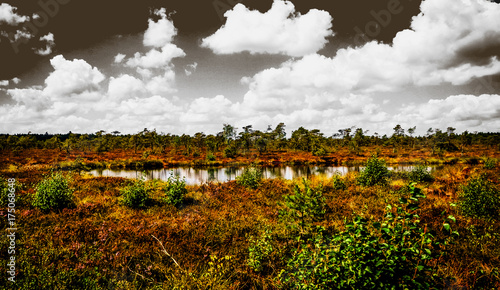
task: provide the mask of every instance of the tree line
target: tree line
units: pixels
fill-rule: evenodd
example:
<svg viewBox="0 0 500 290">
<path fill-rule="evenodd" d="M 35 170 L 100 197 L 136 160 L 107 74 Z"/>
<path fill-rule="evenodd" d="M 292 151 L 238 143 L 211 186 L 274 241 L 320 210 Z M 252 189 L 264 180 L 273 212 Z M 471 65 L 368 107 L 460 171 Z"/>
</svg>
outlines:
<svg viewBox="0 0 500 290">
<path fill-rule="evenodd" d="M 326 136 L 317 129 L 309 130 L 301 127 L 294 131 L 287 137 L 285 123 L 280 123 L 275 127 L 269 126 L 265 131 L 255 130 L 252 125 L 245 126 L 238 132 L 237 128 L 229 124 L 224 124 L 222 130 L 216 134 L 207 134 L 199 132 L 191 136 L 186 134 L 180 135 L 158 133 L 156 129 L 150 130 L 146 128 L 135 134 L 122 134 L 118 131 L 107 132 L 102 130 L 91 134 L 78 134 L 70 132 L 63 134 L 0 134 L 0 149 L 5 150 L 42 149 L 56 149 L 63 150 L 69 153 L 74 151 L 87 152 L 108 152 L 118 150 L 132 150 L 136 153 L 145 151 L 158 154 L 174 151 L 180 154 L 197 156 L 203 153 L 212 153 L 223 152 L 224 156 L 231 158 L 241 154 L 245 155 L 250 152 L 264 153 L 269 151 L 294 150 L 309 152 L 316 156 L 321 156 L 342 148 L 347 148 L 351 153 L 360 154 L 363 147 L 376 146 L 391 147 L 395 150 L 400 149 L 428 148 L 433 153 L 445 151 L 463 151 L 468 147 L 474 145 L 484 145 L 500 150 L 500 133 L 464 132 L 460 134 L 455 133 L 456 129 L 449 126 L 446 130 L 429 128 L 424 136 L 415 136 L 416 127 L 405 129 L 399 125 L 393 128 L 393 134 L 380 136 L 379 134 L 368 135 L 368 131 L 354 127 L 342 129 L 330 136 Z"/>
</svg>

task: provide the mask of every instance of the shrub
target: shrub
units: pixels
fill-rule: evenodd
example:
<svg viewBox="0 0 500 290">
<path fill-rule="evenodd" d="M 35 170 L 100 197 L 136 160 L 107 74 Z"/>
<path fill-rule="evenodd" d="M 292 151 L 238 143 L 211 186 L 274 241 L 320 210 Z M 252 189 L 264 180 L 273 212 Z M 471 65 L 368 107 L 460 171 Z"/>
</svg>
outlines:
<svg viewBox="0 0 500 290">
<path fill-rule="evenodd" d="M 69 178 L 65 176 L 61 173 L 52 173 L 51 176 L 46 178 L 39 183 L 36 187 L 36 193 L 33 200 L 33 206 L 45 211 L 53 209 L 61 209 L 69 206 L 72 202 L 73 194 L 73 190 L 69 186 Z"/>
<path fill-rule="evenodd" d="M 145 182 L 142 178 L 137 180 L 136 180 L 130 185 L 124 188 L 120 192 L 122 197 L 121 202 L 122 204 L 131 208 L 141 208 L 145 207 L 149 199 L 149 193 L 146 187 Z"/>
<path fill-rule="evenodd" d="M 488 170 L 491 170 L 496 168 L 497 162 L 496 160 L 491 158 L 488 158 L 484 160 L 484 168 Z"/>
<path fill-rule="evenodd" d="M 254 167 L 249 167 L 245 168 L 240 176 L 236 177 L 236 182 L 241 185 L 247 187 L 255 189 L 259 186 L 261 181 L 263 177 L 263 174 L 261 169 Z"/>
<path fill-rule="evenodd" d="M 341 191 L 347 189 L 347 186 L 345 182 L 340 175 L 341 174 L 335 174 L 333 177 L 333 188 L 336 190 Z"/>
<path fill-rule="evenodd" d="M 379 160 L 376 156 L 372 156 L 368 161 L 366 166 L 364 170 L 362 170 L 358 178 L 358 183 L 363 186 L 371 186 L 379 184 L 383 185 L 387 184 L 387 178 L 389 177 L 390 173 L 384 161 L 380 159 Z"/>
<path fill-rule="evenodd" d="M 294 185 L 294 194 L 285 196 L 285 208 L 279 212 L 281 220 L 286 222 L 287 226 L 294 231 L 298 231 L 300 238 L 309 234 L 313 228 L 313 223 L 322 219 L 326 211 L 326 204 L 325 199 L 323 196 L 323 188 L 321 184 L 317 188 L 312 188 L 307 180 L 303 179 L 304 188 L 303 189 L 297 184 Z"/>
<path fill-rule="evenodd" d="M 420 219 L 416 212 L 418 208 L 418 198 L 424 197 L 419 190 L 413 184 L 410 188 L 411 198 L 400 198 L 400 203 L 395 209 L 390 204 L 386 208 L 386 215 L 380 223 L 356 215 L 351 223 L 346 223 L 346 230 L 333 236 L 327 236 L 322 228 L 318 229 L 317 234 L 306 242 L 300 244 L 299 248 L 287 262 L 286 267 L 278 275 L 285 289 L 429 289 L 438 285 L 438 281 L 432 273 L 432 266 L 439 262 L 439 258 L 446 253 L 441 251 L 440 244 L 449 244 L 449 234 L 442 240 L 437 240 L 426 228 L 419 225 Z M 443 225 L 445 232 L 454 234 L 447 220 L 455 221 L 454 216 L 448 216 Z"/>
<path fill-rule="evenodd" d="M 206 156 L 206 160 L 209 161 L 216 161 L 216 156 L 211 152 L 209 152 Z"/>
<path fill-rule="evenodd" d="M 234 142 L 224 148 L 224 157 L 228 158 L 232 158 L 236 157 L 237 153 L 237 148 Z"/>
<path fill-rule="evenodd" d="M 477 177 L 471 178 L 467 184 L 462 186 L 459 195 L 459 206 L 461 210 L 466 216 L 498 218 L 500 213 L 500 193 L 497 187 L 483 176 L 479 176 Z"/>
<path fill-rule="evenodd" d="M 415 182 L 430 182 L 434 181 L 434 178 L 424 165 L 419 165 L 415 167 L 409 172 L 409 177 L 410 181 Z"/>
<path fill-rule="evenodd" d="M 269 262 L 269 256 L 273 251 L 271 232 L 270 230 L 266 229 L 261 235 L 260 237 L 256 238 L 252 236 L 249 239 L 249 258 L 247 261 L 248 265 L 257 272 L 264 270 Z"/>
<path fill-rule="evenodd" d="M 165 201 L 168 205 L 169 204 L 176 206 L 180 205 L 184 201 L 184 197 L 187 193 L 186 184 L 185 180 L 180 178 L 179 176 L 175 176 L 175 178 L 172 174 L 167 180 L 167 184 L 165 188 L 165 192 L 166 196 Z"/>
</svg>

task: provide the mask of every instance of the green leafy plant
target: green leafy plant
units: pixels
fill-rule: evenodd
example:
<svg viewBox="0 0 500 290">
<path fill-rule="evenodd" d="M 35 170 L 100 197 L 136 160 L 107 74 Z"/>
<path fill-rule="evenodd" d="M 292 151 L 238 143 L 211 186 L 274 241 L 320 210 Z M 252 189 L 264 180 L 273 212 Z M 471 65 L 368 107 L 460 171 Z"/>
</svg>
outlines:
<svg viewBox="0 0 500 290">
<path fill-rule="evenodd" d="M 47 211 L 53 209 L 61 209 L 69 206 L 72 204 L 73 192 L 69 185 L 69 178 L 61 173 L 60 172 L 56 173 L 52 173 L 51 176 L 47 177 L 36 185 L 36 192 L 32 202 L 33 206 L 42 210 Z"/>
<path fill-rule="evenodd" d="M 323 195 L 323 187 L 321 184 L 315 188 L 311 187 L 309 181 L 303 178 L 302 184 L 304 185 L 302 189 L 297 182 L 294 186 L 294 193 L 290 195 L 285 196 L 285 209 L 280 210 L 279 214 L 282 221 L 286 222 L 287 226 L 293 231 L 298 231 L 298 238 L 299 240 L 304 236 L 306 236 L 314 230 L 313 223 L 319 221 L 323 218 L 326 211 L 326 205 L 325 198 Z"/>
<path fill-rule="evenodd" d="M 130 185 L 126 187 L 121 190 L 121 202 L 122 204 L 131 208 L 144 208 L 149 200 L 149 193 L 144 180 L 143 178 L 136 180 Z"/>
<path fill-rule="evenodd" d="M 447 235 L 444 241 L 440 241 L 424 226 L 420 226 L 420 218 L 417 213 L 418 207 L 418 199 L 424 197 L 419 189 L 412 184 L 410 188 L 411 197 L 402 197 L 398 206 L 386 206 L 386 215 L 382 221 L 375 221 L 356 215 L 352 222 L 346 223 L 345 230 L 333 236 L 324 235 L 324 229 L 319 228 L 316 234 L 306 241 L 300 244 L 299 248 L 287 262 L 286 268 L 279 273 L 279 279 L 282 283 L 283 288 L 290 289 L 428 289 L 438 286 L 438 280 L 432 272 L 432 267 L 445 252 L 439 247 L 440 243 L 447 244 L 453 235 L 459 234 L 451 230 L 450 221 L 455 221 L 454 217 L 450 215 L 445 220 L 443 228 Z"/>
<path fill-rule="evenodd" d="M 165 192 L 166 196 L 165 201 L 168 205 L 169 204 L 176 206 L 179 206 L 184 201 L 184 197 L 187 193 L 186 184 L 185 180 L 180 178 L 179 176 L 174 176 L 173 174 L 167 179 L 167 184 L 165 188 Z"/>
<path fill-rule="evenodd" d="M 206 156 L 206 160 L 209 161 L 216 161 L 216 156 L 211 152 L 209 152 Z"/>
<path fill-rule="evenodd" d="M 333 179 L 332 184 L 334 189 L 337 190 L 341 191 L 347 189 L 347 186 L 345 182 L 340 175 L 341 174 L 335 174 L 333 177 Z"/>
<path fill-rule="evenodd" d="M 262 233 L 259 238 L 253 237 L 254 236 L 249 237 L 249 257 L 247 261 L 248 265 L 257 272 L 261 271 L 268 265 L 269 261 L 269 256 L 273 251 L 272 240 L 272 236 L 271 238 L 272 233 L 269 229 L 265 229 Z"/>
<path fill-rule="evenodd" d="M 500 214 L 500 192 L 497 186 L 483 176 L 478 176 L 470 179 L 467 184 L 462 186 L 459 195 L 459 207 L 463 213 L 469 216 L 491 218 L 498 218 Z"/>
<path fill-rule="evenodd" d="M 387 184 L 387 180 L 390 174 L 390 172 L 387 167 L 384 160 L 379 159 L 375 156 L 372 156 L 368 161 L 366 166 L 361 172 L 358 178 L 358 183 L 363 186 L 383 185 Z"/>
<path fill-rule="evenodd" d="M 484 168 L 488 170 L 490 170 L 495 169 L 497 164 L 497 160 L 492 158 L 486 158 L 484 161 Z"/>
<path fill-rule="evenodd" d="M 241 175 L 237 177 L 236 178 L 237 183 L 243 186 L 255 189 L 260 185 L 260 183 L 263 178 L 263 173 L 261 169 L 254 167 L 248 167 L 243 170 L 243 171 Z"/>
<path fill-rule="evenodd" d="M 430 182 L 434 181 L 434 178 L 424 165 L 419 165 L 415 167 L 408 173 L 410 181 L 415 182 Z"/>
</svg>

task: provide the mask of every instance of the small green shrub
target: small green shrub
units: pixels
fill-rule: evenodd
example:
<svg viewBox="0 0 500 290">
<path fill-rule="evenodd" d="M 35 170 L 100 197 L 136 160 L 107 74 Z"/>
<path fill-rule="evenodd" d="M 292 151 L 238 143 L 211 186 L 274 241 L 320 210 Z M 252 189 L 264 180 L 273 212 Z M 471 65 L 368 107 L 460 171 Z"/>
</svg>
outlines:
<svg viewBox="0 0 500 290">
<path fill-rule="evenodd" d="M 168 205 L 169 204 L 176 206 L 179 206 L 184 201 L 184 197 L 187 193 L 186 184 L 185 180 L 180 178 L 179 176 L 175 176 L 175 178 L 172 174 L 167 180 L 167 184 L 165 188 L 165 192 L 166 196 L 165 201 Z"/>
<path fill-rule="evenodd" d="M 434 181 L 434 178 L 424 165 L 419 165 L 415 167 L 408 173 L 410 181 L 415 182 L 430 182 Z"/>
<path fill-rule="evenodd" d="M 224 152 L 224 157 L 229 158 L 235 158 L 237 154 L 237 148 L 235 144 L 235 142 L 233 142 L 224 149 L 223 154 Z"/>
<path fill-rule="evenodd" d="M 324 147 L 322 146 L 312 151 L 313 156 L 319 156 L 317 157 L 326 156 L 328 153 Z"/>
<path fill-rule="evenodd" d="M 333 177 L 333 183 L 332 181 L 333 187 L 334 189 L 340 191 L 347 189 L 347 186 L 345 182 L 340 175 L 341 174 L 335 174 Z"/>
<path fill-rule="evenodd" d="M 372 156 L 368 161 L 366 166 L 364 170 L 362 170 L 358 178 L 358 183 L 363 186 L 383 185 L 387 184 L 387 180 L 390 175 L 390 172 L 387 167 L 384 160 L 379 159 L 375 156 Z"/>
<path fill-rule="evenodd" d="M 206 160 L 209 161 L 216 161 L 216 156 L 211 152 L 209 152 L 206 156 Z"/>
<path fill-rule="evenodd" d="M 263 173 L 261 169 L 254 167 L 249 167 L 245 168 L 240 176 L 236 177 L 236 182 L 241 185 L 247 187 L 255 189 L 259 186 L 261 181 L 263 178 Z"/>
<path fill-rule="evenodd" d="M 424 227 L 420 226 L 420 218 L 417 213 L 418 205 L 418 199 L 424 197 L 418 188 L 411 185 L 409 190 L 412 196 L 400 199 L 400 204 L 394 208 L 389 204 L 386 208 L 386 214 L 383 220 L 378 222 L 359 216 L 355 216 L 352 222 L 346 223 L 346 230 L 333 236 L 326 235 L 323 228 L 317 228 L 316 234 L 306 241 L 302 242 L 292 256 L 288 259 L 286 267 L 280 272 L 279 277 L 284 289 L 430 289 L 439 285 L 439 281 L 433 272 L 433 266 L 440 261 L 440 257 L 445 254 L 440 245 L 449 243 L 452 234 L 457 236 L 458 232 L 452 232 L 449 221 L 455 221 L 454 216 L 448 216 L 442 226 L 447 236 L 440 241 Z"/>
<path fill-rule="evenodd" d="M 121 198 L 121 203 L 126 206 L 132 208 L 144 208 L 149 200 L 149 193 L 144 180 L 142 178 L 137 180 L 136 180 L 130 185 L 124 188 L 120 191 L 122 199 Z"/>
<path fill-rule="evenodd" d="M 471 178 L 467 184 L 462 186 L 459 195 L 459 207 L 464 214 L 469 216 L 491 218 L 498 218 L 500 214 L 500 192 L 496 185 L 488 180 L 483 176 L 479 176 L 477 177 Z"/>
<path fill-rule="evenodd" d="M 259 236 L 261 237 L 256 238 L 252 236 L 249 239 L 249 257 L 247 261 L 248 265 L 257 272 L 262 271 L 267 265 L 269 261 L 269 256 L 273 251 L 271 232 L 268 228 Z"/>
<path fill-rule="evenodd" d="M 310 234 L 310 233 L 314 227 L 313 223 L 322 219 L 326 211 L 326 200 L 323 194 L 323 187 L 321 184 L 315 188 L 311 187 L 309 181 L 303 178 L 303 189 L 297 184 L 294 185 L 294 193 L 290 195 L 285 196 L 285 208 L 279 211 L 280 219 L 286 223 L 287 227 L 294 231 L 298 231 L 299 239 Z"/>
<path fill-rule="evenodd" d="M 73 192 L 69 185 L 69 178 L 58 171 L 58 173 L 52 173 L 50 177 L 47 177 L 38 184 L 36 186 L 36 193 L 33 200 L 33 206 L 42 210 L 47 211 L 53 209 L 61 209 L 69 206 L 72 204 Z"/>
<path fill-rule="evenodd" d="M 488 170 L 490 170 L 495 169 L 497 164 L 497 160 L 496 160 L 492 158 L 488 158 L 484 160 L 484 168 Z"/>
</svg>

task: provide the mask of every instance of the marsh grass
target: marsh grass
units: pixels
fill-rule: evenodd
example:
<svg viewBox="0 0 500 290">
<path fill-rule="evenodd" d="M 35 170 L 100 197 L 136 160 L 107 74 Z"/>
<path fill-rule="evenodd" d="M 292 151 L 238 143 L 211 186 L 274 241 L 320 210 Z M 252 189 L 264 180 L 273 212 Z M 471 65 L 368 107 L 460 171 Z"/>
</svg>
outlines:
<svg viewBox="0 0 500 290">
<path fill-rule="evenodd" d="M 390 177 L 385 185 L 365 186 L 358 184 L 359 173 L 352 172 L 336 179 L 312 178 L 305 183 L 301 180 L 262 180 L 255 189 L 242 186 L 235 181 L 188 186 L 182 207 L 174 207 L 161 202 L 165 182 L 146 181 L 144 185 L 154 202 L 143 208 L 132 209 L 120 204 L 121 191 L 133 182 L 122 178 L 72 175 L 68 186 L 74 190 L 75 206 L 47 212 L 41 211 L 28 204 L 19 209 L 18 214 L 23 223 L 23 234 L 17 239 L 19 252 L 16 258 L 20 261 L 17 284 L 20 289 L 204 289 L 200 285 L 208 285 L 220 289 L 278 289 L 283 286 L 277 277 L 300 247 L 289 224 L 303 228 L 303 242 L 314 234 L 318 226 L 323 228 L 323 237 L 333 237 L 348 230 L 347 225 L 353 223 L 359 214 L 378 222 L 385 220 L 387 204 L 397 204 L 399 199 L 410 192 L 406 189 L 409 179 Z M 441 246 L 448 253 L 437 263 L 431 262 L 431 275 L 436 275 L 437 288 L 454 287 L 493 289 L 500 287 L 498 271 L 500 267 L 500 225 L 499 221 L 467 216 L 449 203 L 458 203 L 458 196 L 445 194 L 456 192 L 476 173 L 487 172 L 489 181 L 498 186 L 499 173 L 477 166 L 458 164 L 433 173 L 434 182 L 417 184 L 425 192 L 432 192 L 419 204 L 420 227 L 440 239 L 446 237 L 443 227 L 443 211 L 456 216 L 456 225 L 449 224 L 461 234 L 455 242 Z M 309 204 L 322 204 L 314 218 L 306 217 L 304 222 L 284 223 L 279 213 L 287 210 L 287 196 L 303 195 Z M 44 180 L 43 172 L 26 170 L 17 172 L 18 178 L 24 185 L 19 191 L 19 196 L 34 196 L 37 183 Z M 253 259 L 262 261 L 260 271 L 247 263 L 251 258 L 249 249 L 253 249 Z M 160 240 L 167 251 L 181 266 L 182 270 L 167 256 L 152 235 Z M 297 207 L 296 219 L 308 212 Z M 0 239 L 0 247 L 6 248 L 6 239 Z M 335 183 L 340 181 L 346 185 L 336 188 Z M 7 260 L 6 252 L 1 252 L 0 257 Z M 11 178 L 11 171 L 1 174 Z M 307 251 L 315 251 L 313 243 Z"/>
</svg>

